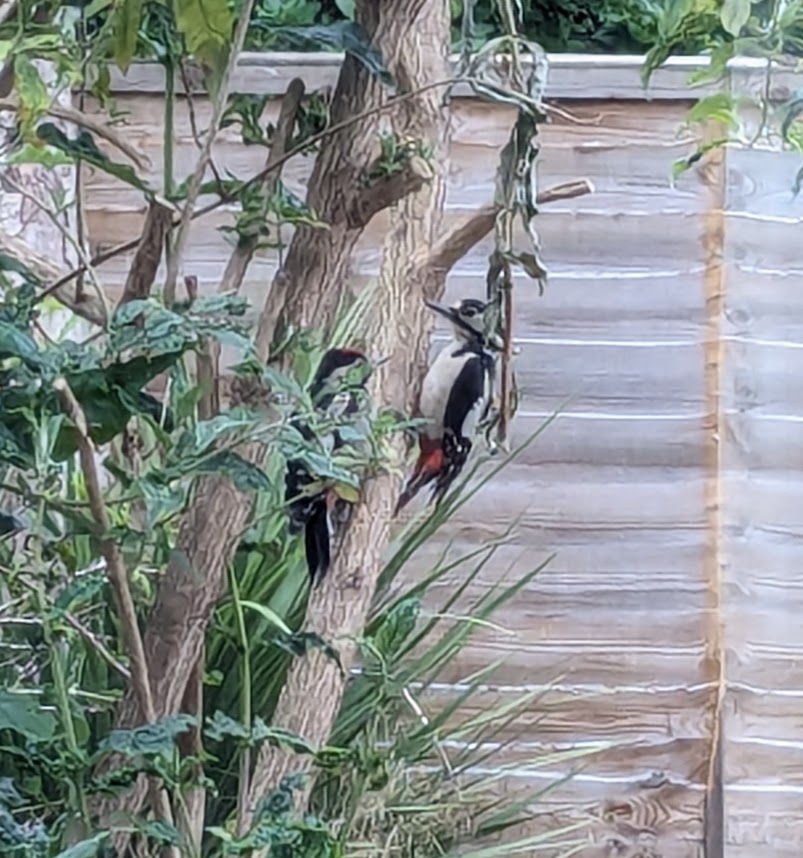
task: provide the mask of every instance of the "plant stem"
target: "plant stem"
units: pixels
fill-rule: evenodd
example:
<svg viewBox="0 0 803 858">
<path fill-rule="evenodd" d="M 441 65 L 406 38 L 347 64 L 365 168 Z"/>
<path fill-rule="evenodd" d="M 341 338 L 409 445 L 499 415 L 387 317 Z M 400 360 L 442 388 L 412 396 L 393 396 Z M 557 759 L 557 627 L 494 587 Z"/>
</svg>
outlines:
<svg viewBox="0 0 803 858">
<path fill-rule="evenodd" d="M 240 721 L 250 734 L 252 722 L 251 674 L 249 641 L 236 577 L 233 565 L 228 568 L 237 629 L 238 641 L 242 650 L 240 694 Z M 249 817 L 246 806 L 250 787 L 251 746 L 246 744 L 241 753 L 237 808 L 237 836 L 244 837 L 246 824 Z"/>
<path fill-rule="evenodd" d="M 205 173 L 211 157 L 212 146 L 219 130 L 227 104 L 229 92 L 238 59 L 248 31 L 255 0 L 244 0 L 232 39 L 229 58 L 213 103 L 212 114 L 203 147 L 190 181 L 187 196 L 173 245 L 173 252 L 168 260 L 163 296 L 165 306 L 171 307 L 175 300 L 176 286 L 178 270 L 188 238 L 190 226 Z"/>
<path fill-rule="evenodd" d="M 163 193 L 167 199 L 171 199 L 175 184 L 174 167 L 175 104 L 175 66 L 171 55 L 165 62 L 165 103 L 164 107 L 163 184 Z M 170 265 L 171 255 L 174 245 L 171 239 L 171 233 L 169 229 L 165 235 L 164 248 L 166 264 Z"/>
<path fill-rule="evenodd" d="M 54 638 L 44 589 L 42 573 L 44 569 L 40 543 L 37 538 L 33 543 L 35 568 L 37 574 L 35 591 L 37 607 L 42 623 L 43 636 L 49 653 L 56 699 L 56 704 L 65 734 L 68 749 L 75 762 L 81 757 L 81 750 L 78 744 L 70 703 L 65 672 L 61 654 Z M 87 827 L 90 822 L 90 818 L 85 789 L 83 767 L 77 767 L 74 774 L 76 792 L 79 804 L 79 810 L 82 820 Z M 40 499 L 37 516 L 39 523 L 43 521 L 45 513 L 45 503 Z"/>
</svg>

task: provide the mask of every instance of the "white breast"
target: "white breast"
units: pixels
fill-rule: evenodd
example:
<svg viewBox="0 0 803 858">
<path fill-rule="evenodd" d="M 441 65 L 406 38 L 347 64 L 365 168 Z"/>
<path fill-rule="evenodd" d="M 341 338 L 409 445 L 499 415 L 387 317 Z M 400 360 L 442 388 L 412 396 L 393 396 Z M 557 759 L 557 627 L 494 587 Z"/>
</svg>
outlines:
<svg viewBox="0 0 803 858">
<path fill-rule="evenodd" d="M 420 415 L 430 422 L 421 430 L 428 438 L 437 438 L 441 436 L 445 410 L 453 385 L 464 365 L 473 355 L 469 353 L 455 357 L 454 353 L 464 347 L 463 343 L 453 340 L 444 347 L 434 361 L 423 381 L 419 404 Z"/>
</svg>

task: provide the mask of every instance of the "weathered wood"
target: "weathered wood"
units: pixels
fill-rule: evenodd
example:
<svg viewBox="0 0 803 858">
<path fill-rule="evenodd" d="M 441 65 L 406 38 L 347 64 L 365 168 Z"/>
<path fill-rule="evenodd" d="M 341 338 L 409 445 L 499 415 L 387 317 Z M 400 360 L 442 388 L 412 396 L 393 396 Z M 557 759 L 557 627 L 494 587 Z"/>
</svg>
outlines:
<svg viewBox="0 0 803 858">
<path fill-rule="evenodd" d="M 520 719 L 513 743 L 493 765 L 523 765 L 538 744 L 610 740 L 615 747 L 594 757 L 579 777 L 543 800 L 554 812 L 549 825 L 616 798 L 655 769 L 684 785 L 670 800 L 648 802 L 650 823 L 643 831 L 618 816 L 592 834 L 583 858 L 701 856 L 703 802 L 711 744 L 718 622 L 724 621 L 723 791 L 725 855 L 736 858 L 800 855 L 803 839 L 798 810 L 803 796 L 800 708 L 803 703 L 803 588 L 799 579 L 799 541 L 803 536 L 803 384 L 803 263 L 799 250 L 803 201 L 790 193 L 797 157 L 768 149 L 727 152 L 725 204 L 709 159 L 671 183 L 671 161 L 693 151 L 695 140 L 677 131 L 691 102 L 684 81 L 698 59 L 673 60 L 653 78 L 651 102 L 643 100 L 636 58 L 552 57 L 550 91 L 578 121 L 557 116 L 541 132 L 540 188 L 587 176 L 596 193 L 545 207 L 536 221 L 551 276 L 544 296 L 517 274 L 516 371 L 522 400 L 512 427 L 512 445 L 520 444 L 560 407 L 563 411 L 530 448 L 458 512 L 404 570 L 401 581 L 415 581 L 454 542 L 450 559 L 499 538 L 519 515 L 514 532 L 456 607 L 465 610 L 503 576 L 511 578 L 558 554 L 498 620 L 510 633 L 481 629 L 427 698 L 428 706 L 454 699 L 456 683 L 504 654 L 508 659 L 473 705 L 478 712 L 501 693 L 507 700 L 527 688 L 557 682 L 557 687 Z M 447 229 L 491 200 L 498 152 L 507 140 L 511 111 L 458 93 L 451 106 L 450 173 L 443 219 Z M 161 135 L 152 118 L 161 114 L 160 71 L 135 65 L 126 80 L 113 77 L 119 106 L 129 114 L 126 138 L 150 160 L 143 174 L 158 184 L 162 169 Z M 141 196 L 102 173 L 88 176 L 87 210 L 93 249 L 121 242 L 141 229 L 146 209 Z M 337 56 L 281 55 L 266 63 L 251 58 L 237 70 L 241 90 L 281 94 L 293 76 L 302 77 L 309 91 L 334 80 L 342 60 Z M 208 293 L 216 289 L 231 250 L 217 228 L 232 221 L 233 208 L 192 224 L 187 269 Z M 447 280 L 446 301 L 484 294 L 488 239 L 460 260 Z M 359 241 L 350 276 L 356 289 L 376 278 L 388 217 L 379 213 Z M 240 145 L 234 128 L 221 131 L 213 153 L 218 168 L 243 176 L 259 171 L 264 152 Z M 260 304 L 279 264 L 274 250 L 258 251 L 242 285 L 243 294 Z M 757 91 L 763 80 L 761 60 L 744 60 L 730 70 L 731 90 Z M 132 258 L 128 253 L 100 267 L 111 305 L 119 298 Z M 195 149 L 186 109 L 176 109 L 176 174 Z M 303 195 L 313 161 L 302 157 L 288 163 L 283 176 L 292 192 Z M 437 611 L 468 570 L 458 567 L 428 594 L 427 608 Z M 721 287 L 714 285 L 718 235 L 704 231 L 720 222 L 725 235 Z M 715 444 L 720 446 L 718 524 L 712 487 Z M 711 532 L 721 535 L 722 587 L 715 573 Z M 198 122 L 208 122 L 207 102 L 196 96 Z M 546 787 L 559 772 L 525 775 Z M 432 348 L 441 345 L 446 329 L 437 322 Z M 275 122 L 279 103 L 269 102 L 265 117 Z"/>
<path fill-rule="evenodd" d="M 671 57 L 655 72 L 646 92 L 640 78 L 643 56 L 609 56 L 574 54 L 550 54 L 550 93 L 553 98 L 597 99 L 624 99 L 687 100 L 689 96 L 688 77 L 691 72 L 706 67 L 709 61 L 707 57 Z M 233 81 L 233 90 L 237 92 L 282 95 L 292 77 L 302 77 L 308 90 L 334 86 L 344 55 L 335 53 L 314 55 L 290 52 L 264 54 L 244 52 L 240 57 Z M 115 68 L 111 68 L 111 88 L 113 92 L 164 93 L 164 69 L 156 63 L 136 63 L 124 75 Z M 734 90 L 759 94 L 763 92 L 765 62 L 759 59 L 740 58 L 728 64 Z M 794 71 L 777 72 L 774 93 L 783 100 L 796 88 Z M 467 84 L 458 84 L 453 90 L 454 95 L 460 97 L 472 96 L 473 92 Z M 716 83 L 695 87 L 694 92 L 700 96 L 716 91 Z M 184 93 L 183 81 L 176 75 L 176 92 Z M 459 58 L 451 57 L 452 74 L 457 70 Z"/>
</svg>

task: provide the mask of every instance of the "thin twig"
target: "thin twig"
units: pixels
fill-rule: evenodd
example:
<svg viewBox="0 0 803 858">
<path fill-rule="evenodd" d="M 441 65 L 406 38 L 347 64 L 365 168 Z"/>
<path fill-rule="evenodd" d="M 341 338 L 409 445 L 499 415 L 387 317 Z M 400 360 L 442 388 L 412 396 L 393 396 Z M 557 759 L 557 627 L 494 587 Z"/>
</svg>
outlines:
<svg viewBox="0 0 803 858">
<path fill-rule="evenodd" d="M 305 86 L 301 78 L 294 78 L 290 83 L 282 99 L 280 112 L 265 163 L 265 170 L 270 169 L 287 154 L 292 138 L 298 112 L 305 93 Z M 250 236 L 237 243 L 229 259 L 218 290 L 221 293 L 235 292 L 240 289 L 245 273 L 258 243 L 257 236 Z M 265 177 L 263 190 L 266 202 L 276 193 L 281 175 L 281 170 L 275 170 Z"/>
<path fill-rule="evenodd" d="M 16 182 L 7 172 L 0 177 L 0 182 L 8 185 L 11 189 L 36 206 L 53 224 L 62 236 L 75 250 L 82 264 L 86 266 L 95 292 L 104 311 L 104 327 L 108 325 L 109 313 L 105 293 L 94 269 L 90 264 L 90 260 L 83 246 L 58 217 L 59 212 L 52 209 L 45 202 Z"/>
<path fill-rule="evenodd" d="M 63 120 L 84 128 L 95 135 L 104 139 L 124 154 L 140 169 L 146 170 L 151 166 L 148 158 L 139 152 L 116 131 L 91 115 L 82 113 L 78 110 L 53 103 L 47 108 L 46 113 L 54 118 Z M 0 111 L 17 112 L 20 107 L 19 101 L 10 99 L 0 100 Z"/>
<path fill-rule="evenodd" d="M 101 552 L 107 564 L 107 572 L 115 597 L 124 641 L 131 663 L 131 677 L 146 723 L 153 724 L 157 719 L 142 638 L 125 568 L 119 548 L 114 540 L 105 537 L 100 540 Z M 59 378 L 54 382 L 54 387 L 77 431 L 79 456 L 90 508 L 94 519 L 105 535 L 110 531 L 111 525 L 102 494 L 94 450 L 83 410 L 65 379 Z M 154 811 L 165 823 L 173 824 L 172 812 L 168 798 L 159 782 L 152 778 L 150 784 Z M 171 858 L 180 858 L 177 847 L 168 847 L 167 851 Z"/>
<path fill-rule="evenodd" d="M 60 275 L 63 270 L 49 257 L 36 251 L 19 238 L 0 228 L 0 250 L 20 262 L 39 280 L 43 282 L 52 280 Z M 102 327 L 109 314 L 105 304 L 105 298 L 102 294 L 94 300 L 85 295 L 79 298 L 66 284 L 54 292 L 56 298 L 66 307 L 88 321 Z"/>
<path fill-rule="evenodd" d="M 293 158 L 306 152 L 309 148 L 351 126 L 366 119 L 392 110 L 399 105 L 414 99 L 426 91 L 438 88 L 446 88 L 456 83 L 464 82 L 466 78 L 450 78 L 428 84 L 389 100 L 385 103 L 349 117 L 306 139 L 269 167 L 266 167 L 239 186 L 238 193 L 264 181 L 270 174 L 282 168 L 285 163 Z M 99 265 L 133 249 L 137 246 L 139 239 L 135 239 L 120 244 L 96 255 L 91 261 L 91 265 Z M 79 266 L 51 285 L 37 297 L 38 302 L 77 277 L 85 269 Z M 233 198 L 222 195 L 219 199 L 193 212 L 189 220 L 194 220 L 204 216 L 231 202 Z M 174 221 L 173 227 L 177 226 L 178 222 Z"/>
<path fill-rule="evenodd" d="M 187 240 L 195 206 L 198 198 L 205 173 L 211 157 L 211 150 L 219 129 L 226 108 L 232 79 L 247 33 L 255 0 L 246 0 L 239 12 L 239 17 L 234 33 L 228 59 L 213 106 L 211 121 L 196 167 L 191 179 L 185 204 L 180 220 L 176 237 L 168 261 L 164 289 L 164 302 L 167 307 L 171 307 L 175 299 L 178 270 Z"/>
<path fill-rule="evenodd" d="M 63 616 L 66 622 L 73 628 L 97 651 L 99 655 L 127 681 L 131 681 L 131 673 L 106 647 L 97 637 L 94 633 L 81 624 L 75 616 L 69 612 L 64 612 Z"/>
</svg>

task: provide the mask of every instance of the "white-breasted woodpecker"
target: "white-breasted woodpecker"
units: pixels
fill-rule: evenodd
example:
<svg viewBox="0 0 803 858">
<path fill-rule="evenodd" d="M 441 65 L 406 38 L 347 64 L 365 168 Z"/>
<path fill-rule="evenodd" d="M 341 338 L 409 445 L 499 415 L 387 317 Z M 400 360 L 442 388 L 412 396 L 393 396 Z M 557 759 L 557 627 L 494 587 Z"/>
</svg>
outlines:
<svg viewBox="0 0 803 858">
<path fill-rule="evenodd" d="M 396 512 L 400 511 L 424 486 L 434 482 L 431 501 L 438 504 L 463 468 L 472 448 L 472 441 L 477 426 L 487 415 L 493 395 L 493 380 L 496 355 L 502 347 L 499 337 L 486 332 L 488 304 L 476 299 L 464 299 L 451 307 L 426 302 L 430 308 L 449 319 L 453 327 L 454 337 L 439 353 L 424 378 L 419 403 L 419 414 L 427 421 L 420 430 L 419 439 L 420 452 L 414 470 L 397 503 Z"/>
<path fill-rule="evenodd" d="M 347 520 L 352 506 L 337 494 L 332 487 L 310 495 L 309 487 L 319 481 L 301 460 L 290 460 L 287 464 L 285 483 L 285 499 L 288 504 L 289 519 L 288 532 L 295 534 L 303 530 L 307 566 L 311 584 L 319 584 L 331 565 L 331 541 L 337 526 Z M 330 349 L 325 354 L 310 386 L 310 397 L 315 408 L 325 412 L 332 419 L 354 414 L 360 409 L 356 389 L 364 387 L 372 370 L 371 364 L 362 352 L 352 349 Z M 321 441 L 330 453 L 344 446 L 344 441 L 336 427 Z M 309 426 L 300 420 L 293 420 L 294 424 L 305 440 L 312 441 L 316 438 Z"/>
</svg>

